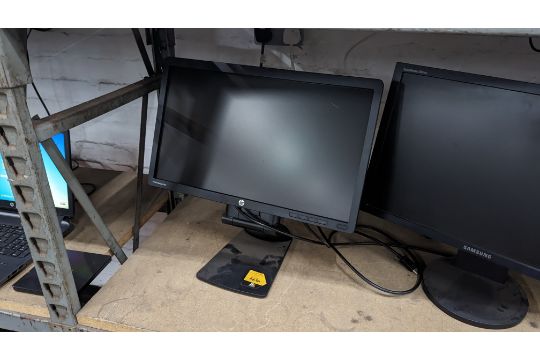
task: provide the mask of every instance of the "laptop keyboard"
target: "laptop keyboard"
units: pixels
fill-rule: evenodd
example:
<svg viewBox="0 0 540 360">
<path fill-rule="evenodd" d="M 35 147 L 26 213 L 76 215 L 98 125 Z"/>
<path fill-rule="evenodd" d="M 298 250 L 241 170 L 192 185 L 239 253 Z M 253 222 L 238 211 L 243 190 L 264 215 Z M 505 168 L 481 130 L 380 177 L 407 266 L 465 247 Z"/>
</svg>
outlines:
<svg viewBox="0 0 540 360">
<path fill-rule="evenodd" d="M 21 226 L 17 226 L 2 224 L 0 224 L 0 255 L 5 255 L 19 258 L 23 258 L 29 255 L 29 250 L 27 241 L 23 230 Z"/>
</svg>

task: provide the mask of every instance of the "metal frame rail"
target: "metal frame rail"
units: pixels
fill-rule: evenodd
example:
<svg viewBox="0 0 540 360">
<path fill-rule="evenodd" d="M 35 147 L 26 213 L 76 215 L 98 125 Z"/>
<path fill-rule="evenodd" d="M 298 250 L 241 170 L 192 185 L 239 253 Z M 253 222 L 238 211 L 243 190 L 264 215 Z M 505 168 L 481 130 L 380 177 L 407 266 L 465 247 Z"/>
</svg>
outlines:
<svg viewBox="0 0 540 360">
<path fill-rule="evenodd" d="M 3 155 L 5 167 L 40 283 L 51 319 L 29 319 L 16 314 L 0 312 L 0 324 L 9 330 L 40 330 L 53 331 L 80 330 L 76 316 L 81 307 L 68 258 L 64 241 L 57 219 L 55 208 L 39 147 L 41 143 L 64 178 L 73 193 L 113 253 L 122 264 L 127 257 L 83 189 L 80 183 L 52 140 L 52 136 L 82 124 L 141 97 L 142 101 L 137 176 L 137 188 L 136 207 L 133 231 L 134 237 L 134 249 L 138 246 L 141 208 L 144 149 L 148 100 L 148 93 L 159 89 L 161 68 L 163 56 L 174 55 L 174 32 L 170 29 L 151 29 L 146 39 L 152 41 L 154 67 L 153 69 L 138 29 L 133 29 L 134 38 L 145 64 L 149 77 L 117 90 L 36 121 L 32 121 L 26 102 L 26 88 L 32 81 L 27 54 L 26 29 L 1 29 L 0 34 L 0 151 Z"/>
</svg>

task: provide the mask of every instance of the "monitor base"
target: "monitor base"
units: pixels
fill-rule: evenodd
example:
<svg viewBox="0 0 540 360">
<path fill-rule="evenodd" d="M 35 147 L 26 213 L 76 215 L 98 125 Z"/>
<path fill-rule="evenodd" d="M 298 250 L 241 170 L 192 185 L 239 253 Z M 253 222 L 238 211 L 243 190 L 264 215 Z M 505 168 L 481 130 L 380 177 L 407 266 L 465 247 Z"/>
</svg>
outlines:
<svg viewBox="0 0 540 360">
<path fill-rule="evenodd" d="M 456 257 L 439 259 L 428 265 L 424 272 L 423 289 L 428 298 L 440 309 L 448 315 L 458 320 L 473 326 L 490 329 L 503 329 L 512 327 L 520 323 L 527 313 L 529 304 L 526 295 L 517 282 L 507 275 L 507 269 L 501 274 L 501 267 L 476 256 L 464 253 L 460 251 Z M 471 271 L 471 260 L 473 263 L 472 268 L 479 268 L 478 262 L 484 262 L 480 266 L 483 271 Z M 499 279 L 493 279 L 483 275 L 487 273 L 497 274 Z M 494 267 L 493 271 L 489 271 L 489 267 Z"/>
<path fill-rule="evenodd" d="M 291 243 L 291 238 L 277 234 L 273 236 L 264 233 L 246 229 L 234 238 L 203 267 L 197 274 L 198 279 L 223 289 L 254 297 L 262 298 L 266 297 L 283 261 Z M 285 226 L 280 224 L 276 226 L 279 230 L 288 231 Z"/>
</svg>

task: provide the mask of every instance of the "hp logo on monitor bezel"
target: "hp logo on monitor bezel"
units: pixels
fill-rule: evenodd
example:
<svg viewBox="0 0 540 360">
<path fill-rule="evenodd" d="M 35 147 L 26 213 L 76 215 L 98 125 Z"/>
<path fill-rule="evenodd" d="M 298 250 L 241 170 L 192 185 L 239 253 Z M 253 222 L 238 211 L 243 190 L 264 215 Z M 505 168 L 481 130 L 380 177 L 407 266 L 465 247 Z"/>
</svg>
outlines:
<svg viewBox="0 0 540 360">
<path fill-rule="evenodd" d="M 245 205 L 245 201 L 241 199 L 239 200 L 238 201 L 238 205 L 240 206 L 244 206 Z"/>
</svg>

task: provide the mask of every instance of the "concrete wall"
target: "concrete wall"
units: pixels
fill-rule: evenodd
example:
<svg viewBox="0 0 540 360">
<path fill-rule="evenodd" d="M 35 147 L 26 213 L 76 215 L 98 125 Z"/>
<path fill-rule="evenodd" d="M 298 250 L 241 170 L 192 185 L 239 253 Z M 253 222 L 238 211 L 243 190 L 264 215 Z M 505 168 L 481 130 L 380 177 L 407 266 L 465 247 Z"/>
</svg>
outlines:
<svg viewBox="0 0 540 360">
<path fill-rule="evenodd" d="M 399 61 L 503 77 L 532 82 L 540 82 L 540 54 L 532 52 L 525 37 L 516 37 L 446 34 L 306 29 L 303 48 L 267 47 L 266 66 L 299 70 L 380 78 L 385 82 L 385 94 L 391 79 L 395 62 Z M 130 30 L 112 30 L 68 29 L 42 33 L 33 31 L 29 40 L 29 51 L 34 80 L 51 111 L 56 112 L 141 79 L 146 73 Z M 136 165 L 140 111 L 139 100 L 72 130 L 73 157 L 90 166 L 124 170 Z M 177 56 L 190 58 L 258 65 L 260 47 L 254 43 L 252 29 L 177 29 L 176 34 L 176 48 Z M 150 98 L 145 165 L 148 166 L 158 99 L 153 94 Z M 29 94 L 29 106 L 32 114 L 46 115 L 31 88 Z"/>
</svg>

